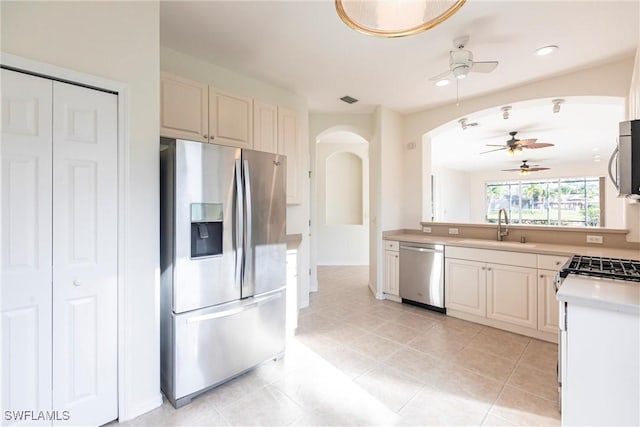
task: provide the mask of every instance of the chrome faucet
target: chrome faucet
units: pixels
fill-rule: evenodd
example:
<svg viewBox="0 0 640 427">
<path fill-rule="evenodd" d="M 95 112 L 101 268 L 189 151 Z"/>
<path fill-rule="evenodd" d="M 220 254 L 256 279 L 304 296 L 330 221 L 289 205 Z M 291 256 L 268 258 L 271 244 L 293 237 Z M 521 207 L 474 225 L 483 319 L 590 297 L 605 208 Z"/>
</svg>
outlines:
<svg viewBox="0 0 640 427">
<path fill-rule="evenodd" d="M 503 207 L 499 211 L 498 216 L 498 220 L 497 241 L 501 241 L 509 234 L 508 227 L 509 222 L 507 212 Z M 504 212 L 504 220 L 505 222 L 504 229 L 503 231 L 502 222 L 502 215 Z"/>
</svg>

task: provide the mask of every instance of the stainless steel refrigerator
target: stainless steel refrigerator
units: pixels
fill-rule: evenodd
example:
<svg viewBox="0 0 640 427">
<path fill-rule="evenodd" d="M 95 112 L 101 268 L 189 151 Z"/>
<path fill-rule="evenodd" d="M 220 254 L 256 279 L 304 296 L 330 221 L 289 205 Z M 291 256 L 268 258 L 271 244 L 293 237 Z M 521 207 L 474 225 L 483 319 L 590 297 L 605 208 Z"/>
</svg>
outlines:
<svg viewBox="0 0 640 427">
<path fill-rule="evenodd" d="M 286 158 L 279 155 L 191 141 L 162 138 L 160 155 L 161 225 L 161 386 L 164 393 L 176 408 L 189 403 L 193 397 L 254 367 L 264 361 L 282 354 L 285 346 L 286 178 Z"/>
</svg>

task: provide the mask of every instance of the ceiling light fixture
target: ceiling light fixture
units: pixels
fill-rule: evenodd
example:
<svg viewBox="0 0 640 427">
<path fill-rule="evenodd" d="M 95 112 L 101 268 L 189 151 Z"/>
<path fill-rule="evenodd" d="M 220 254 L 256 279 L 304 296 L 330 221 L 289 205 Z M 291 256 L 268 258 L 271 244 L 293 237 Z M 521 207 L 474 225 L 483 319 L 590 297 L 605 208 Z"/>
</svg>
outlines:
<svg viewBox="0 0 640 427">
<path fill-rule="evenodd" d="M 337 13 L 344 23 L 355 30 L 365 34 L 383 37 L 399 37 L 417 34 L 432 28 L 446 20 L 461 8 L 466 0 L 414 0 L 410 1 L 402 0 L 334 0 Z"/>
<path fill-rule="evenodd" d="M 535 51 L 536 55 L 541 56 L 545 56 L 550 54 L 554 52 L 558 49 L 558 45 L 550 45 L 539 48 Z"/>
<path fill-rule="evenodd" d="M 521 168 L 521 170 L 517 173 L 522 176 L 526 176 L 530 174 L 530 171 L 526 169 Z"/>
<path fill-rule="evenodd" d="M 480 123 L 476 122 L 468 122 L 468 118 L 462 118 L 457 121 L 460 123 L 462 130 L 466 130 L 469 127 L 479 126 L 477 125 Z"/>
<path fill-rule="evenodd" d="M 553 113 L 559 113 L 561 108 L 561 104 L 562 104 L 566 101 L 563 99 L 554 99 L 553 101 L 552 99 L 553 109 Z"/>
<path fill-rule="evenodd" d="M 447 79 L 441 79 L 443 80 L 438 80 L 435 84 L 436 86 L 441 87 L 446 86 L 450 84 L 450 81 Z"/>
<path fill-rule="evenodd" d="M 510 106 L 505 106 L 501 108 L 502 113 L 503 112 L 502 116 L 504 120 L 505 120 L 509 119 L 510 115 L 510 110 L 513 108 Z"/>
</svg>

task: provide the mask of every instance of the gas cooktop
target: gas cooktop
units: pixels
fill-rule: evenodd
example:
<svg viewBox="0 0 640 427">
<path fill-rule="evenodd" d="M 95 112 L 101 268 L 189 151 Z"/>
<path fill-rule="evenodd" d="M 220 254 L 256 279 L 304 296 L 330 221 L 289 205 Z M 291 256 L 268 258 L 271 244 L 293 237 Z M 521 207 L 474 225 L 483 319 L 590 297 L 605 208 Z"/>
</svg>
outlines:
<svg viewBox="0 0 640 427">
<path fill-rule="evenodd" d="M 640 261 L 624 259 L 596 257 L 574 255 L 561 269 L 559 273 L 560 277 L 564 278 L 571 274 L 581 275 L 605 278 L 625 280 L 629 281 L 640 282 Z"/>
</svg>

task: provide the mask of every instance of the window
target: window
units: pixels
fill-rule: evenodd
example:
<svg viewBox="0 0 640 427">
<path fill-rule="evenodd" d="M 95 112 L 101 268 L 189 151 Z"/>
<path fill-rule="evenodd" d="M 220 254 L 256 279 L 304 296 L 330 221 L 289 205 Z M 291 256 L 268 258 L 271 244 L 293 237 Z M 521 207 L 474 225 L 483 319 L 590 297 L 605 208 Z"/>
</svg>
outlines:
<svg viewBox="0 0 640 427">
<path fill-rule="evenodd" d="M 536 224 L 558 226 L 575 226 L 592 227 L 603 226 L 603 212 L 604 206 L 601 206 L 601 195 L 603 191 L 604 179 L 597 177 L 579 178 L 549 179 L 486 183 L 486 222 L 491 223 L 497 223 L 499 210 L 503 208 L 507 210 L 510 223 L 521 224 Z"/>
</svg>

